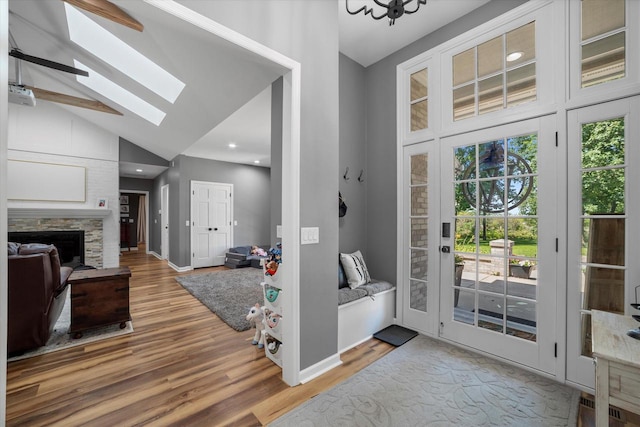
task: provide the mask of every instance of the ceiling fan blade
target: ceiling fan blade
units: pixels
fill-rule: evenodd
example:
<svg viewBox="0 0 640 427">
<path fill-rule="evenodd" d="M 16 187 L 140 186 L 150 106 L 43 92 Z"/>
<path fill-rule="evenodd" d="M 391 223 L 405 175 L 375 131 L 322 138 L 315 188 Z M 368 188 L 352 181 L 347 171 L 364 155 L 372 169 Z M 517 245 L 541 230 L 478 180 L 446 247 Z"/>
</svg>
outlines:
<svg viewBox="0 0 640 427">
<path fill-rule="evenodd" d="M 42 89 L 29 86 L 25 86 L 25 88 L 31 89 L 36 99 L 45 100 L 93 110 L 122 116 L 122 113 L 114 109 L 99 101 L 82 98 Z"/>
<path fill-rule="evenodd" d="M 88 77 L 88 71 L 78 69 L 64 64 L 25 54 L 18 50 L 14 49 L 9 52 L 9 55 L 21 60 L 22 60 L 65 72 L 69 73 L 83 76 Z"/>
<path fill-rule="evenodd" d="M 143 25 L 120 8 L 107 0 L 62 0 L 77 7 L 98 15 L 117 23 L 141 32 L 143 31 Z"/>
</svg>

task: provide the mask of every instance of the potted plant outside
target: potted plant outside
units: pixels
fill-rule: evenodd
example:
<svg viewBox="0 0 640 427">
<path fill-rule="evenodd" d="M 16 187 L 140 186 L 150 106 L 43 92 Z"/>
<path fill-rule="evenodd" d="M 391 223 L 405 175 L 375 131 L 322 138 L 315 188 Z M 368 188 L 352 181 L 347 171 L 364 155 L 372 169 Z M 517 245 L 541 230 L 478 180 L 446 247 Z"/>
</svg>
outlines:
<svg viewBox="0 0 640 427">
<path fill-rule="evenodd" d="M 509 275 L 513 277 L 529 279 L 534 264 L 530 260 L 511 259 L 509 265 Z"/>
</svg>

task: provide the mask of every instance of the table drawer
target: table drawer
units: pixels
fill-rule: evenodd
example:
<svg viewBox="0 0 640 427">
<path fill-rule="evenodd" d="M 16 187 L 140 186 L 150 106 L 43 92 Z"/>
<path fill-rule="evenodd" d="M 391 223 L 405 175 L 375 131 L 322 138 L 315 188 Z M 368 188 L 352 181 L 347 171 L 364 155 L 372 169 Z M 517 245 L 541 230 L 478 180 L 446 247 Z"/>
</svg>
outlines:
<svg viewBox="0 0 640 427">
<path fill-rule="evenodd" d="M 610 362 L 609 377 L 609 391 L 610 397 L 626 403 L 627 409 L 630 407 L 640 408 L 640 372 L 636 369 L 631 368 L 627 366 Z"/>
</svg>

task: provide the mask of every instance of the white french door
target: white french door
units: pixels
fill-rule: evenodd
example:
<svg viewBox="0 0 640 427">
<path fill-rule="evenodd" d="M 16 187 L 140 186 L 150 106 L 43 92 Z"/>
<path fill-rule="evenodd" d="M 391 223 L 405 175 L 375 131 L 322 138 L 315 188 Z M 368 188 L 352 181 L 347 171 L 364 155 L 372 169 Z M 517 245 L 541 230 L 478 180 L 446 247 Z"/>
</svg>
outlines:
<svg viewBox="0 0 640 427">
<path fill-rule="evenodd" d="M 555 115 L 539 118 L 441 139 L 441 188 L 440 337 L 555 375 L 558 368 L 557 355 L 556 269 L 557 257 L 557 151 L 555 135 L 556 122 Z"/>
<path fill-rule="evenodd" d="M 191 237 L 192 257 L 191 266 L 195 268 L 224 265 L 225 255 L 232 243 L 232 205 L 231 198 L 233 185 L 231 184 L 191 181 L 191 222 L 192 228 Z"/>
<path fill-rule="evenodd" d="M 568 275 L 567 332 L 567 380 L 593 389 L 595 383 L 591 344 L 591 310 L 599 310 L 623 314 L 640 314 L 628 304 L 637 302 L 636 288 L 640 283 L 640 249 L 637 243 L 640 235 L 640 192 L 637 187 L 640 183 L 640 97 L 635 97 L 574 110 L 568 113 Z"/>
<path fill-rule="evenodd" d="M 405 326 L 430 335 L 437 335 L 439 295 L 439 255 L 438 251 L 439 197 L 439 154 L 438 145 L 433 141 L 403 147 L 403 183 L 402 187 L 404 204 L 403 211 L 402 250 L 403 254 L 402 267 L 401 308 L 397 311 L 402 314 L 401 323 Z"/>
</svg>

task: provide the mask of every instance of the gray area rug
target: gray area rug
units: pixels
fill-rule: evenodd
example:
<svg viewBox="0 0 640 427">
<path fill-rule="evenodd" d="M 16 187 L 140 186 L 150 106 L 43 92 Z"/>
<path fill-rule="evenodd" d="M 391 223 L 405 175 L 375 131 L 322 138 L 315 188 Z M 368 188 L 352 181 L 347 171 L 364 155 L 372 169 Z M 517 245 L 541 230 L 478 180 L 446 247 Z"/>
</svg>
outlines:
<svg viewBox="0 0 640 427">
<path fill-rule="evenodd" d="M 250 329 L 252 325 L 245 319 L 249 309 L 257 303 L 263 304 L 264 297 L 260 284 L 263 279 L 262 269 L 246 268 L 199 274 L 195 274 L 175 277 L 181 285 L 229 326 L 238 331 L 244 331 Z"/>
<path fill-rule="evenodd" d="M 464 426 L 576 426 L 580 391 L 529 372 L 424 336 L 420 335 L 330 390 L 322 393 L 271 423 L 273 427 L 294 426 L 299 427 L 322 426 L 431 426 L 435 427 Z"/>
<path fill-rule="evenodd" d="M 71 303 L 70 298 L 71 292 L 69 291 L 62 311 L 57 321 L 53 331 L 46 345 L 42 347 L 8 358 L 8 362 L 25 359 L 60 350 L 88 344 L 92 342 L 99 341 L 131 333 L 134 331 L 132 322 L 128 321 L 125 328 L 120 329 L 119 324 L 109 325 L 82 332 L 82 338 L 75 339 L 68 333 L 70 325 Z"/>
</svg>

